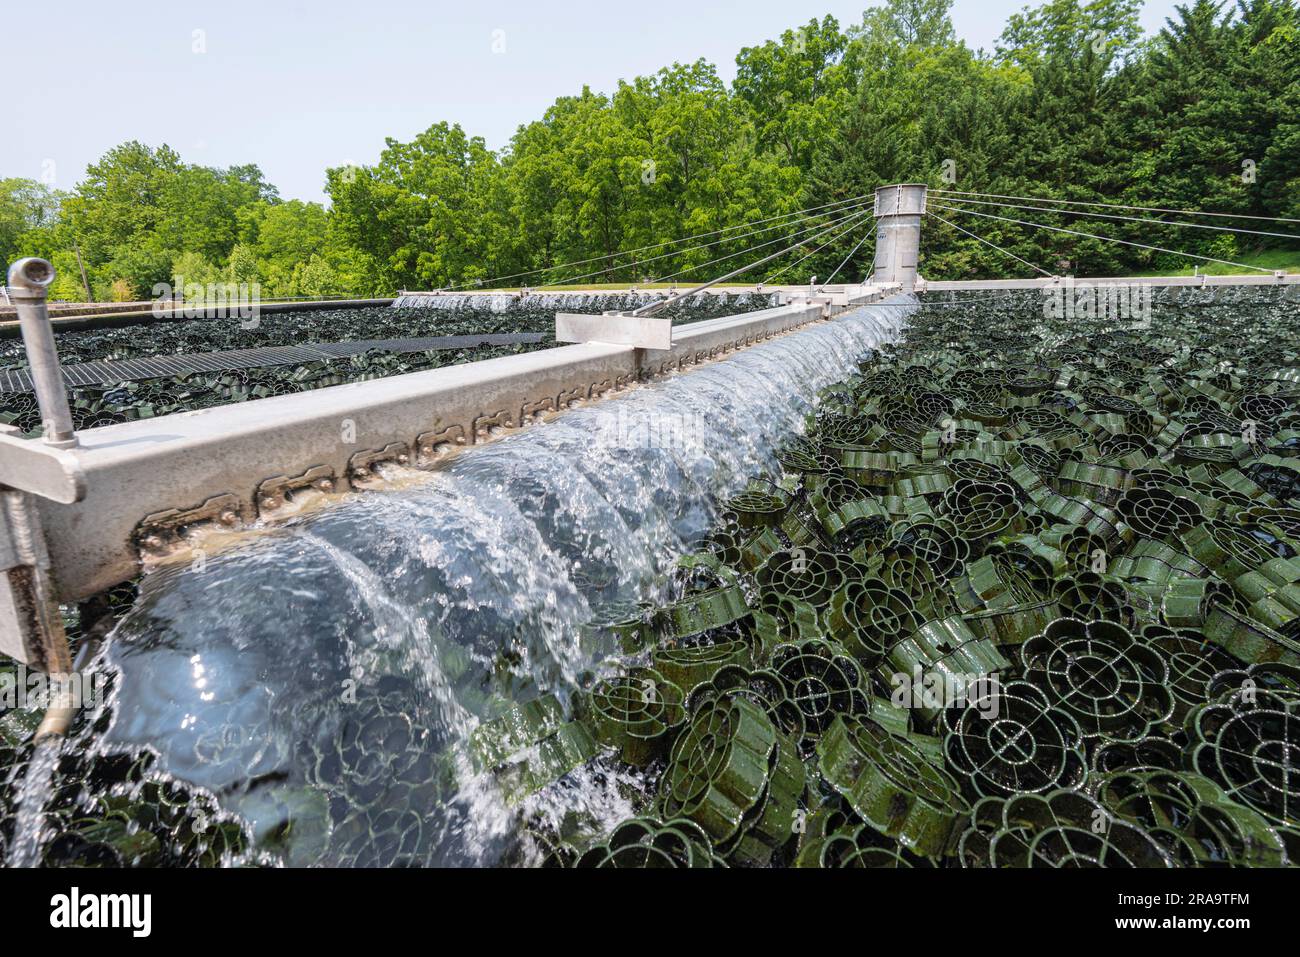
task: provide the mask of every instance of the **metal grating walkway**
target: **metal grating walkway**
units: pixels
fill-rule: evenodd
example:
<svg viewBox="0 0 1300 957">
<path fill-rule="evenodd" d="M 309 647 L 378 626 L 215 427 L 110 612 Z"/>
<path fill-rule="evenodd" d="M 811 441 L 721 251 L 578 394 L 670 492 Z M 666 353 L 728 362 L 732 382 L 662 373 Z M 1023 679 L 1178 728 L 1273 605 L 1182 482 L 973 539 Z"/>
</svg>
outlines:
<svg viewBox="0 0 1300 957">
<path fill-rule="evenodd" d="M 405 353 L 520 344 L 538 344 L 546 338 L 544 333 L 509 333 L 352 341 L 332 343 L 266 347 L 195 354 L 93 362 L 62 366 L 64 378 L 70 387 L 97 385 L 198 373 L 224 372 L 241 369 L 309 363 L 349 357 L 373 350 L 395 353 Z M 0 371 L 0 392 L 32 391 L 31 378 L 26 370 Z"/>
</svg>

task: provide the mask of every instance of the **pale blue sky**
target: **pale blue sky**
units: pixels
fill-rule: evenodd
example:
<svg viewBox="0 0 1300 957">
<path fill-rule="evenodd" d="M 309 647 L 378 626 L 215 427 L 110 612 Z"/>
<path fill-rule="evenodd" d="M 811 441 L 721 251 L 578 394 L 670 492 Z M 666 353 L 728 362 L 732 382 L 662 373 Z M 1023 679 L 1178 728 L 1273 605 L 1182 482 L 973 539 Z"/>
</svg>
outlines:
<svg viewBox="0 0 1300 957">
<path fill-rule="evenodd" d="M 112 146 L 129 139 L 173 146 L 186 161 L 219 166 L 255 161 L 286 198 L 322 200 L 325 167 L 376 161 L 386 136 L 407 139 L 436 121 L 452 120 L 499 149 L 520 124 L 538 117 L 555 98 L 590 87 L 608 92 L 619 80 L 654 71 L 665 64 L 707 58 L 730 82 L 738 49 L 777 37 L 782 30 L 830 13 L 844 25 L 861 20 L 864 0 L 660 0 L 638 3 L 619 0 L 478 0 L 456 3 L 409 0 L 202 0 L 125 0 L 54 0 L 42 15 L 24 19 L 23 36 L 5 44 L 2 58 L 5 119 L 0 128 L 0 176 L 43 177 L 65 190 L 81 179 L 86 165 Z M 956 0 L 953 16 L 958 33 L 973 47 L 990 48 L 1009 14 L 1024 6 L 1023 0 Z M 1150 32 L 1173 10 L 1173 0 L 1148 0 L 1142 21 Z M 207 52 L 195 53 L 198 30 Z"/>
</svg>

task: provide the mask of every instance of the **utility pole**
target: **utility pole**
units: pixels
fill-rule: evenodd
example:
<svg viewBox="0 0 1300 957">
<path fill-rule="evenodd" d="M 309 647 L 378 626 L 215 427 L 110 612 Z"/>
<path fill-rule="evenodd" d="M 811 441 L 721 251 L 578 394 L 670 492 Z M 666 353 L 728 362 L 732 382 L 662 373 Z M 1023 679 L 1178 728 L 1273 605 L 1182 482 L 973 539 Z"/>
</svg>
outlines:
<svg viewBox="0 0 1300 957">
<path fill-rule="evenodd" d="M 86 297 L 85 301 L 89 303 L 93 302 L 93 297 L 88 279 L 81 252 L 78 244 L 74 239 L 74 248 Z"/>
</svg>

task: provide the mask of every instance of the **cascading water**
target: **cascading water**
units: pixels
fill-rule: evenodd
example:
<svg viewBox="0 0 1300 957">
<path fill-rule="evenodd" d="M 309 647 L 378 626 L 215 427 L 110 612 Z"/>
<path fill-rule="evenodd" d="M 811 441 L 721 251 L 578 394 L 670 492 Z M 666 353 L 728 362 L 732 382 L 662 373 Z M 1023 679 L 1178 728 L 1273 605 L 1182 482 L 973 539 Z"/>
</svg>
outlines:
<svg viewBox="0 0 1300 957">
<path fill-rule="evenodd" d="M 110 638 L 104 659 L 119 672 L 110 728 L 93 745 L 102 752 L 152 747 L 161 772 L 216 795 L 223 807 L 248 821 L 258 850 L 288 864 L 361 865 L 487 863 L 519 858 L 522 819 L 536 815 L 555 822 L 611 823 L 632 813 L 627 796 L 640 782 L 608 761 L 593 761 L 511 809 L 488 776 L 473 776 L 460 746 L 479 722 L 550 690 L 562 695 L 614 648 L 586 648 L 577 633 L 599 604 L 664 598 L 670 564 L 709 528 L 716 502 L 774 465 L 773 446 L 800 423 L 819 389 L 844 377 L 866 351 L 896 338 L 907 308 L 866 307 L 534 427 L 464 453 L 441 472 L 404 474 L 399 488 L 354 496 L 294 525 L 271 529 L 196 566 L 171 568 L 145 578 L 138 602 Z"/>
<path fill-rule="evenodd" d="M 57 768 L 64 739 L 58 735 L 47 737 L 37 742 L 17 789 L 14 834 L 13 842 L 4 863 L 9 867 L 35 867 L 39 862 L 42 839 L 43 809 Z"/>
</svg>

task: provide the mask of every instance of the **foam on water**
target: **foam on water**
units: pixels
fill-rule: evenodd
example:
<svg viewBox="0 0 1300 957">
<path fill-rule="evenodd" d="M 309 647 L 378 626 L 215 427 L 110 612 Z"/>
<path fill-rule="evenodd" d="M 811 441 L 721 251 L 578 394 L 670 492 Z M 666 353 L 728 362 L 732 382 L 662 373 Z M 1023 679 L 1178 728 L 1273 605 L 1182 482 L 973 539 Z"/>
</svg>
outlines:
<svg viewBox="0 0 1300 957">
<path fill-rule="evenodd" d="M 845 377 L 868 349 L 895 340 L 907 309 L 866 307 L 828 323 L 821 323 L 465 452 L 448 467 L 393 490 L 356 495 L 297 524 L 268 531 L 196 568 L 177 567 L 145 578 L 138 603 L 110 637 L 105 657 L 119 672 L 111 726 L 97 748 L 156 748 L 159 770 L 211 792 L 287 864 L 488 863 L 529 858 L 520 823 L 527 816 L 599 829 L 631 814 L 637 776 L 597 760 L 511 809 L 499 796 L 490 775 L 473 775 L 456 747 L 480 722 L 547 691 L 564 698 L 603 651 L 582 647 L 577 632 L 596 606 L 615 601 L 664 599 L 670 565 L 708 530 L 718 501 L 774 465 L 773 448 L 800 425 L 818 390 Z"/>
</svg>

